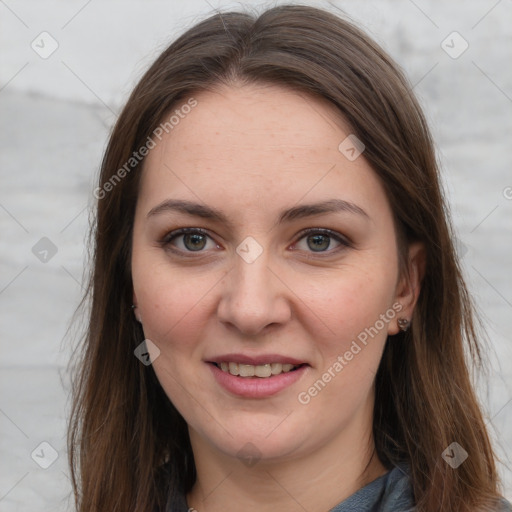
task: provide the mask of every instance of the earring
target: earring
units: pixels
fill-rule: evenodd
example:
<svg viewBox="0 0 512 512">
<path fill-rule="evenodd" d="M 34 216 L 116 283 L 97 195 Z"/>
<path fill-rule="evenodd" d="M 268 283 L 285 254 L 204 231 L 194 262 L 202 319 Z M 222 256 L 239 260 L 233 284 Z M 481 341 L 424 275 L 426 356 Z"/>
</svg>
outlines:
<svg viewBox="0 0 512 512">
<path fill-rule="evenodd" d="M 137 307 L 134 303 L 133 305 L 132 303 L 131 308 L 134 312 L 136 320 L 140 323 L 142 323 L 141 317 L 139 316 L 135 313 L 135 308 Z"/>
<path fill-rule="evenodd" d="M 404 332 L 408 330 L 410 323 L 406 318 L 399 318 L 397 321 L 400 330 Z"/>
</svg>

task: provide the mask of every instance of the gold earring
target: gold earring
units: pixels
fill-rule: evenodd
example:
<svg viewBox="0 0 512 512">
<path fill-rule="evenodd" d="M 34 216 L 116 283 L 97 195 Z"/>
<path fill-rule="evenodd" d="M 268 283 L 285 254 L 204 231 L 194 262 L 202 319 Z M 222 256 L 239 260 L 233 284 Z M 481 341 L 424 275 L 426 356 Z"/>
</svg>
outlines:
<svg viewBox="0 0 512 512">
<path fill-rule="evenodd" d="M 400 329 L 400 330 L 404 332 L 408 330 L 410 323 L 406 318 L 399 318 L 397 322 Z"/>
</svg>

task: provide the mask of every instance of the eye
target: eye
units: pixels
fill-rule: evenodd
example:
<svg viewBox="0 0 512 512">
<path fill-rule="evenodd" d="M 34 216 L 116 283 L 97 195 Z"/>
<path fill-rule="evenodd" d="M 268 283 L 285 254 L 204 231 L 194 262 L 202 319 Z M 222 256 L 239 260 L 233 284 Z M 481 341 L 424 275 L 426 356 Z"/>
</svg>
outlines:
<svg viewBox="0 0 512 512">
<path fill-rule="evenodd" d="M 217 248 L 219 247 L 205 230 L 198 228 L 181 228 L 167 234 L 160 242 L 161 246 L 179 254 L 196 253 L 206 252 L 205 250 Z M 294 249 L 297 248 L 302 251 L 307 252 L 331 254 L 351 245 L 350 241 L 338 233 L 324 228 L 311 228 L 300 232 L 298 240 L 294 245 Z M 331 248 L 334 240 L 337 247 Z M 211 247 L 207 246 L 209 241 L 211 241 Z"/>
<path fill-rule="evenodd" d="M 301 236 L 295 245 L 300 245 L 300 242 L 304 240 L 306 242 L 299 249 L 307 252 L 322 253 L 328 252 L 327 253 L 331 254 L 345 247 L 350 247 L 351 243 L 345 238 L 336 232 L 326 229 L 315 229 L 311 229 L 305 230 L 300 233 Z M 329 250 L 333 244 L 332 243 L 333 239 L 337 245 L 338 244 L 336 248 Z"/>
<path fill-rule="evenodd" d="M 199 228 L 181 228 L 181 229 L 173 231 L 166 235 L 161 242 L 162 247 L 167 247 L 176 252 L 201 252 L 205 249 L 214 248 L 218 246 L 205 231 Z M 208 247 L 208 240 L 211 240 L 215 247 Z M 177 246 L 177 250 L 172 248 Z"/>
</svg>

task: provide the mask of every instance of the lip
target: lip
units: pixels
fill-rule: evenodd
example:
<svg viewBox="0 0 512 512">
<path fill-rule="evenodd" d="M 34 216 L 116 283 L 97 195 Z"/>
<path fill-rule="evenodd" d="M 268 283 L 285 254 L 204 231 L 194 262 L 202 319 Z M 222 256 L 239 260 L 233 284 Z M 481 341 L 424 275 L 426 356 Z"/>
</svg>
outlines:
<svg viewBox="0 0 512 512">
<path fill-rule="evenodd" d="M 255 377 L 245 377 L 235 376 L 218 368 L 213 362 L 206 362 L 218 384 L 228 392 L 239 397 L 252 398 L 265 398 L 276 394 L 287 388 L 301 379 L 309 369 L 309 365 L 304 364 L 295 370 L 270 377 L 265 378 Z M 230 361 L 234 362 L 238 361 L 243 364 L 265 364 L 263 363 L 244 362 L 251 360 L 253 361 L 260 358 L 241 358 L 237 359 L 224 359 L 221 361 Z M 300 362 L 296 363 L 292 363 L 293 359 L 287 358 L 283 358 L 284 364 L 288 362 L 292 364 L 301 364 Z M 282 362 L 275 359 L 266 359 L 267 362 Z M 234 357 L 233 353 L 230 357 Z"/>
<path fill-rule="evenodd" d="M 276 354 L 266 354 L 255 356 L 250 356 L 238 353 L 218 355 L 208 359 L 207 362 L 221 363 L 222 362 L 233 362 L 252 365 L 261 365 L 271 363 L 291 364 L 296 365 L 305 364 L 305 361 L 298 360 L 290 357 Z"/>
</svg>

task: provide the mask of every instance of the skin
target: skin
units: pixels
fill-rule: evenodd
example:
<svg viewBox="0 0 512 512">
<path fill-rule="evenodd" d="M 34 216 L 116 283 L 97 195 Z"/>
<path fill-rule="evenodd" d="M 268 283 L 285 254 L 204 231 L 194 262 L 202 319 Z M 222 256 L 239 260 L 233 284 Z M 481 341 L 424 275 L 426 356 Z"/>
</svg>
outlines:
<svg viewBox="0 0 512 512">
<path fill-rule="evenodd" d="M 399 275 L 396 237 L 391 208 L 379 179 L 362 155 L 351 162 L 337 147 L 352 132 L 327 102 L 275 86 L 233 84 L 193 95 L 198 103 L 151 151 L 145 162 L 134 222 L 132 266 L 136 318 L 142 323 L 145 334 L 161 351 L 152 366 L 166 394 L 187 421 L 198 475 L 197 482 L 187 497 L 189 506 L 204 512 L 238 509 L 250 511 L 326 511 L 387 470 L 373 453 L 372 416 L 375 376 L 387 336 L 398 333 L 397 318 L 410 319 L 418 296 L 423 266 L 423 247 L 413 244 L 409 250 L 410 281 Z M 218 385 L 206 361 L 216 355 L 235 352 L 253 355 L 269 353 L 288 355 L 310 364 L 300 380 L 273 396 L 261 399 L 235 397 Z M 372 326 L 395 303 L 402 308 L 326 386 L 306 404 L 299 403 L 297 394 L 308 390 L 366 328 Z M 349 201 L 365 211 L 366 215 L 346 211 L 312 216 L 276 225 L 279 213 L 286 208 L 335 198 Z M 147 216 L 151 209 L 169 199 L 186 199 L 222 210 L 232 225 L 172 211 Z M 200 252 L 182 235 L 164 245 L 160 241 L 171 231 L 184 227 L 204 228 L 209 236 L 199 238 Z M 264 252 L 250 265 L 235 250 L 247 236 L 254 237 Z M 350 240 L 349 247 L 328 236 L 321 240 L 322 253 L 310 238 L 318 233 L 298 235 L 305 228 L 327 228 Z M 254 465 L 242 462 L 240 452 L 249 441 L 258 450 Z"/>
</svg>

